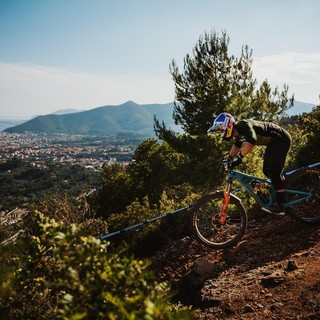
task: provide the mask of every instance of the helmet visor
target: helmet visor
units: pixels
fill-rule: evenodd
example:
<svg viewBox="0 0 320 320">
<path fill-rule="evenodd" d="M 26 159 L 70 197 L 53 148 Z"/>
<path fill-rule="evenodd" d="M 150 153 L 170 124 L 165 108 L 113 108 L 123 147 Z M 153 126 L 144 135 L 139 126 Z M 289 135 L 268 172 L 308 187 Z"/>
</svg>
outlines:
<svg viewBox="0 0 320 320">
<path fill-rule="evenodd" d="M 209 132 L 217 132 L 221 131 L 222 132 L 224 131 L 223 127 L 223 123 L 218 123 L 214 122 L 212 126 L 206 131 Z"/>
<path fill-rule="evenodd" d="M 225 129 L 225 124 L 226 118 L 224 114 L 220 114 L 215 120 L 213 123 L 213 125 L 206 131 L 209 132 L 218 131 L 222 131 L 222 133 Z"/>
</svg>

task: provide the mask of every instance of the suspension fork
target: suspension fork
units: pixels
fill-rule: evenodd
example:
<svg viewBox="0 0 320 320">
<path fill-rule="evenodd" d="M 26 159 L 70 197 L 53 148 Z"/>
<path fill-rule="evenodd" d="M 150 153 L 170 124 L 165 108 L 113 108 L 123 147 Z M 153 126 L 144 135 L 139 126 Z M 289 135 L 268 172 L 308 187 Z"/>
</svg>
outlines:
<svg viewBox="0 0 320 320">
<path fill-rule="evenodd" d="M 219 222 L 222 224 L 224 224 L 226 220 L 227 215 L 227 211 L 230 199 L 230 195 L 231 185 L 230 181 L 228 181 L 226 187 L 223 191 L 223 199 L 220 210 L 220 217 Z"/>
</svg>

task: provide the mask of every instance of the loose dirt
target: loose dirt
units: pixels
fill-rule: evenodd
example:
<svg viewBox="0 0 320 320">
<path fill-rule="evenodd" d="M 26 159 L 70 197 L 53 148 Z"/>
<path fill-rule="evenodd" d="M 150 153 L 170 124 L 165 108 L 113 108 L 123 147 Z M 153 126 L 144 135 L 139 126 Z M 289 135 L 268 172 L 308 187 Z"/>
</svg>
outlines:
<svg viewBox="0 0 320 320">
<path fill-rule="evenodd" d="M 173 243 L 156 254 L 152 259 L 152 265 L 156 272 L 158 277 L 171 282 L 175 295 L 174 299 L 188 305 L 192 305 L 196 312 L 198 319 L 261 320 L 274 319 L 285 320 L 289 319 L 310 320 L 320 320 L 320 226 L 310 226 L 297 222 L 286 216 L 282 217 L 269 215 L 250 222 L 245 235 L 242 240 L 236 247 L 226 250 L 214 250 L 206 247 L 198 242 L 192 237 L 186 237 Z"/>
</svg>

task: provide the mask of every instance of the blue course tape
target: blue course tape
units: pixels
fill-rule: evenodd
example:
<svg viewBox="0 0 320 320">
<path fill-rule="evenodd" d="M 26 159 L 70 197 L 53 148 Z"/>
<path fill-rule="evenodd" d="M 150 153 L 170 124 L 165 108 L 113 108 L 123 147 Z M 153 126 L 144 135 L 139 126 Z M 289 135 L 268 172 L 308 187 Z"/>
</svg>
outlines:
<svg viewBox="0 0 320 320">
<path fill-rule="evenodd" d="M 105 240 L 117 235 L 127 232 L 131 230 L 136 229 L 145 225 L 151 223 L 160 219 L 165 218 L 169 216 L 186 210 L 192 207 L 194 205 L 190 205 L 185 207 L 177 209 L 168 213 L 158 216 L 142 222 L 136 224 L 120 230 L 118 230 L 109 234 L 104 235 L 99 238 L 101 240 Z"/>
</svg>

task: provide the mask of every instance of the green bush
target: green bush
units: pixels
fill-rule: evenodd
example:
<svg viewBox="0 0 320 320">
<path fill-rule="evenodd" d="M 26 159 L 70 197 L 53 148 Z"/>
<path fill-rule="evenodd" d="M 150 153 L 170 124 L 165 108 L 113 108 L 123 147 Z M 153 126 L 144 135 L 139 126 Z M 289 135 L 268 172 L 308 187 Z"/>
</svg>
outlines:
<svg viewBox="0 0 320 320">
<path fill-rule="evenodd" d="M 19 239 L 18 246 L 24 242 L 23 251 L 18 250 L 5 261 L 1 260 L 0 289 L 0 318 L 11 319 L 135 319 L 195 319 L 188 309 L 169 303 L 168 284 L 157 282 L 145 262 L 127 257 L 122 253 L 116 253 L 108 252 L 108 245 L 91 236 L 86 236 L 86 226 L 73 224 L 69 225 L 44 216 L 41 212 L 34 212 L 32 231 Z"/>
<path fill-rule="evenodd" d="M 171 215 L 148 224 L 122 235 L 120 235 L 112 239 L 112 243 L 118 246 L 120 243 L 125 244 L 125 248 L 137 256 L 143 257 L 152 255 L 156 251 L 173 240 L 180 238 L 185 235 L 190 234 L 190 217 L 187 212 L 181 212 Z M 123 213 L 112 214 L 107 220 L 111 232 L 123 229 L 144 222 L 148 220 L 171 212 L 180 208 L 185 207 L 195 202 L 195 199 L 200 196 L 195 194 L 187 195 L 191 192 L 187 186 L 183 185 L 177 190 L 174 188 L 167 189 L 167 192 L 163 192 L 160 200 L 157 205 L 151 205 L 147 196 L 142 201 L 136 200 L 129 205 Z"/>
<path fill-rule="evenodd" d="M 320 156 L 319 140 L 320 138 L 320 105 L 319 105 L 313 109 L 312 112 L 303 115 L 298 118 L 298 123 L 300 130 L 300 134 L 304 139 L 303 144 L 299 143 L 301 141 L 293 141 L 299 146 L 296 153 L 295 160 L 295 167 L 303 166 L 317 162 L 319 162 Z"/>
</svg>

